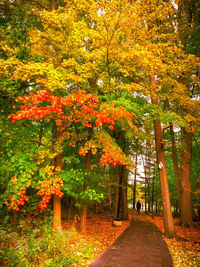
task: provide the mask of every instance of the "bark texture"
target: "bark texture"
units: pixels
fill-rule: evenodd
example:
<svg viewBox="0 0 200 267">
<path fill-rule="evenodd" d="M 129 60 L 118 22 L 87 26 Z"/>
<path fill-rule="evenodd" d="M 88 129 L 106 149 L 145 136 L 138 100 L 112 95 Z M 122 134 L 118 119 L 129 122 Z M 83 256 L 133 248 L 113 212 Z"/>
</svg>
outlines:
<svg viewBox="0 0 200 267">
<path fill-rule="evenodd" d="M 116 171 L 117 186 L 116 187 L 116 197 L 115 202 L 116 200 L 115 211 L 115 218 L 123 220 L 128 220 L 128 211 L 127 192 L 127 176 L 126 167 L 124 166 L 117 166 Z"/>
<path fill-rule="evenodd" d="M 176 145 L 174 133 L 173 127 L 173 123 L 170 123 L 170 131 L 172 147 L 172 156 L 174 169 L 174 173 L 176 178 L 176 184 L 178 200 L 179 206 L 181 210 L 181 180 L 179 168 L 178 163 L 178 159 L 176 149 Z"/>
<path fill-rule="evenodd" d="M 163 215 L 165 231 L 165 235 L 169 237 L 174 237 L 176 233 L 176 232 L 172 215 L 170 198 L 169 191 L 167 175 L 166 168 L 165 157 L 164 153 L 165 153 L 164 149 L 163 134 L 160 121 L 156 119 L 155 121 L 154 119 L 154 125 L 155 143 L 156 149 L 157 161 L 159 168 L 159 174 L 161 190 L 162 203 L 163 211 Z M 156 85 L 155 76 L 151 76 L 150 79 L 152 87 L 154 90 L 154 97 L 152 97 L 152 103 L 156 105 L 158 105 L 158 98 L 156 92 Z"/>
<path fill-rule="evenodd" d="M 56 9 L 56 0 L 51 0 L 51 9 L 54 10 Z"/>
<path fill-rule="evenodd" d="M 136 189 L 137 175 L 137 169 L 136 167 L 135 169 L 134 181 L 133 196 L 133 208 L 135 211 L 136 199 Z M 136 153 L 135 164 L 137 168 L 137 156 L 137 155 Z"/>
<path fill-rule="evenodd" d="M 192 225 L 192 198 L 191 177 L 191 171 L 192 149 L 192 135 L 185 130 L 187 129 L 183 129 L 183 146 L 181 154 L 181 158 L 180 167 L 179 169 L 176 150 L 176 146 L 173 128 L 173 124 L 171 122 L 170 128 L 172 147 L 172 154 L 174 167 L 174 171 L 176 178 L 176 183 L 178 200 L 181 216 L 180 223 L 182 226 L 191 227 Z"/>
<path fill-rule="evenodd" d="M 181 212 L 181 222 L 182 226 L 191 227 L 192 225 L 192 192 L 190 174 L 191 176 L 191 168 L 192 162 L 191 164 L 192 154 L 192 137 L 191 133 L 188 133 L 184 128 L 183 130 L 184 140 L 185 146 L 182 151 L 181 158 L 180 174 L 181 176 L 181 207 L 182 205 Z"/>
<path fill-rule="evenodd" d="M 61 199 L 58 197 L 54 195 L 53 202 L 53 229 L 57 230 L 58 229 L 62 227 L 61 224 Z M 63 167 L 63 155 L 62 153 L 58 155 L 57 156 L 55 160 L 56 161 L 56 165 L 55 166 L 60 168 L 62 171 Z"/>
</svg>

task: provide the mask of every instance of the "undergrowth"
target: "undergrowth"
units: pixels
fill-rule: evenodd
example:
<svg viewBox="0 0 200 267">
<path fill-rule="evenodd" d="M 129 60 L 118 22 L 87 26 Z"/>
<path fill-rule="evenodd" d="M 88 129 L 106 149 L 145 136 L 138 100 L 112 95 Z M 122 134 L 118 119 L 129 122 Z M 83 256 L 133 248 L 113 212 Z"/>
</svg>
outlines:
<svg viewBox="0 0 200 267">
<path fill-rule="evenodd" d="M 1 227 L 0 230 L 0 265 L 3 266 L 42 266 L 70 266 L 78 264 L 82 258 L 89 258 L 91 253 L 93 252 L 93 248 L 89 244 L 85 245 L 80 234 L 75 231 L 74 229 L 70 230 L 60 230 L 55 232 L 51 227 L 46 225 L 41 228 L 30 229 L 22 234 L 15 232 L 8 232 L 5 228 Z"/>
</svg>

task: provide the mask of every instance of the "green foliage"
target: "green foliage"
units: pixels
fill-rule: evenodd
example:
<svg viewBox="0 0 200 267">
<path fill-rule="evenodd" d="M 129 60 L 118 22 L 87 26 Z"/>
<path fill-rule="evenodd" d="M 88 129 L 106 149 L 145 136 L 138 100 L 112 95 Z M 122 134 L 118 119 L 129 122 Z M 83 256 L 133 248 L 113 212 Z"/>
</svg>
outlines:
<svg viewBox="0 0 200 267">
<path fill-rule="evenodd" d="M 55 5 L 64 7 L 51 12 L 51 1 L 44 0 L 38 1 L 28 1 L 20 0 L 12 1 L 6 0 L 1 3 L 3 7 L 0 20 L 2 27 L 0 31 L 2 36 L 1 49 L 1 73 L 3 78 L 0 83 L 0 104 L 1 108 L 0 129 L 0 199 L 1 215 L 10 217 L 14 214 L 6 211 L 3 199 L 13 195 L 14 201 L 18 191 L 30 182 L 28 207 L 35 207 L 38 200 L 35 187 L 37 183 L 46 179 L 47 175 L 43 169 L 46 166 L 53 165 L 54 158 L 59 150 L 63 152 L 63 170 L 59 174 L 65 184 L 63 190 L 66 196 L 72 196 L 79 204 L 82 199 L 100 201 L 108 196 L 107 185 L 109 181 L 105 179 L 105 170 L 98 165 L 100 156 L 99 152 L 92 156 L 92 166 L 90 171 L 84 171 L 84 157 L 78 156 L 78 151 L 84 142 L 80 139 L 73 148 L 69 146 L 70 140 L 65 139 L 62 145 L 57 145 L 58 135 L 52 140 L 52 121 L 47 122 L 41 121 L 31 122 L 27 119 L 14 125 L 7 119 L 8 114 L 15 112 L 20 106 L 14 99 L 18 96 L 25 96 L 39 87 L 55 91 L 55 95 L 65 96 L 77 88 L 81 88 L 99 97 L 101 103 L 122 107 L 137 115 L 132 119 L 135 126 L 139 129 L 137 133 L 129 127 L 122 132 L 123 121 L 116 122 L 114 131 L 106 127 L 107 131 L 128 157 L 136 151 L 140 154 L 144 154 L 144 146 L 145 142 L 153 145 L 152 132 L 152 120 L 159 119 L 165 128 L 172 121 L 176 127 L 184 127 L 197 125 L 198 107 L 192 99 L 192 93 L 182 85 L 182 80 L 188 79 L 189 88 L 193 88 L 198 94 L 197 60 L 192 57 L 186 57 L 182 48 L 178 44 L 182 41 L 187 53 L 199 54 L 199 16 L 196 5 L 192 5 L 192 10 L 184 1 L 180 1 L 179 13 L 180 21 L 176 21 L 176 10 L 170 7 L 170 1 L 131 1 L 99 1 L 67 1 L 57 0 Z M 192 175 L 193 191 L 199 188 L 198 149 L 195 145 L 194 150 Z M 172 200 L 176 200 L 175 189 L 175 182 L 170 151 L 167 155 L 167 169 Z M 87 135 L 81 126 L 75 123 L 69 131 L 82 138 L 87 138 Z M 151 87 L 148 77 L 152 74 L 156 76 L 157 89 L 154 93 Z M 107 172 L 114 183 L 116 169 L 111 166 Z M 179 41 L 176 36 L 171 25 L 175 25 L 181 36 Z M 150 104 L 151 98 L 157 96 L 159 105 Z M 187 20 L 190 12 L 194 22 L 191 26 Z M 160 191 L 159 182 L 157 178 L 155 186 L 156 192 Z M 13 262 L 17 261 L 21 256 L 13 253 Z M 200 197 L 196 193 L 193 197 L 197 203 Z M 42 130 L 41 145 L 38 144 L 39 140 L 40 130 Z M 11 178 L 17 176 L 17 183 L 12 183 Z M 195 65 L 190 70 L 191 61 Z M 166 140 L 171 141 L 168 134 Z"/>
<path fill-rule="evenodd" d="M 68 230 L 53 231 L 51 227 L 45 224 L 42 228 L 37 228 L 31 229 L 22 235 L 15 232 L 8 233 L 4 228 L 0 228 L 0 239 L 1 244 L 0 255 L 0 261 L 3 265 L 10 266 L 69 266 L 73 264 L 77 264 L 83 258 L 88 258 L 93 252 L 93 248 L 88 244 L 85 246 L 82 242 L 81 238 L 78 233 L 74 230 L 66 231 Z M 72 245 L 75 242 L 73 241 L 79 239 L 79 247 Z"/>
<path fill-rule="evenodd" d="M 100 175 L 100 171 L 99 174 L 97 169 L 86 170 L 78 169 L 67 169 L 66 167 L 66 170 L 62 171 L 60 175 L 64 183 L 64 186 L 63 191 L 69 196 L 71 196 L 80 201 L 83 199 L 88 201 L 90 200 L 94 200 L 98 202 L 103 199 L 103 197 L 102 190 L 98 188 L 98 184 L 102 182 L 104 178 Z M 84 184 L 88 184 L 87 189 L 83 191 L 83 186 Z"/>
</svg>

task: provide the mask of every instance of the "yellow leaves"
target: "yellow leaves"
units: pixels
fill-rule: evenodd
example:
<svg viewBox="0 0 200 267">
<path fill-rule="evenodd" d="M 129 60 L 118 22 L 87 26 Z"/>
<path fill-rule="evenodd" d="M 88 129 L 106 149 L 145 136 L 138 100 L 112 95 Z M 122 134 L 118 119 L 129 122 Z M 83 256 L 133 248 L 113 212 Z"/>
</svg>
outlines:
<svg viewBox="0 0 200 267">
<path fill-rule="evenodd" d="M 7 55 L 11 55 L 16 53 L 18 50 L 19 49 L 15 47 L 13 48 L 12 48 L 5 43 L 6 44 L 2 44 L 2 41 L 0 44 L 1 45 L 1 49 L 5 52 L 6 52 Z"/>
<path fill-rule="evenodd" d="M 6 60 L 0 59 L 0 76 L 3 77 L 11 77 L 11 76 L 13 72 L 17 67 L 21 65 L 21 62 L 17 59 L 15 57 L 11 57 Z"/>
<path fill-rule="evenodd" d="M 194 123 L 194 125 L 197 121 L 197 119 L 191 115 L 189 114 L 188 114 L 184 117 L 185 119 L 188 123 Z"/>
<path fill-rule="evenodd" d="M 61 64 L 62 67 L 67 68 L 75 68 L 73 67 L 77 66 L 76 60 L 73 58 L 68 59 L 66 60 L 65 58 Z"/>
<path fill-rule="evenodd" d="M 130 83 L 128 84 L 123 84 L 119 86 L 120 91 L 121 90 L 125 90 L 129 92 L 138 91 L 142 91 L 146 93 L 147 95 L 149 91 L 148 88 L 136 83 Z"/>
<path fill-rule="evenodd" d="M 12 183 L 16 183 L 17 181 L 17 177 L 15 176 L 13 176 L 10 181 Z"/>
</svg>

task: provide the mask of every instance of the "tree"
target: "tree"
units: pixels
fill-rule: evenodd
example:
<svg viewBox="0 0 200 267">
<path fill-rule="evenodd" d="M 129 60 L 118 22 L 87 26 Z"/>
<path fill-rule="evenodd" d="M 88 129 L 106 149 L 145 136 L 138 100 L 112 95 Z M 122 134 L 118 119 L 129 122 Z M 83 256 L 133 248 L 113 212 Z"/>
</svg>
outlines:
<svg viewBox="0 0 200 267">
<path fill-rule="evenodd" d="M 20 97 L 15 101 L 22 101 L 23 104 L 16 113 L 9 116 L 14 124 L 18 120 L 26 119 L 31 120 L 39 120 L 43 118 L 49 123 L 52 119 L 59 129 L 58 140 L 55 145 L 55 153 L 52 159 L 56 160 L 53 169 L 48 167 L 45 168 L 47 181 L 46 179 L 35 187 L 39 190 L 38 194 L 44 197 L 43 198 L 39 205 L 41 209 L 45 208 L 51 197 L 51 195 L 54 195 L 54 220 L 55 218 L 54 228 L 61 227 L 61 204 L 59 199 L 63 196 L 60 189 L 64 186 L 62 180 L 53 171 L 61 171 L 63 168 L 62 156 L 63 150 L 63 143 L 66 138 L 69 139 L 71 146 L 83 140 L 86 140 L 79 152 L 80 155 L 86 156 L 85 163 L 85 168 L 86 170 L 90 169 L 91 154 L 95 155 L 99 149 L 103 151 L 103 153 L 100 158 L 100 163 L 105 164 L 109 163 L 115 166 L 118 164 L 123 165 L 132 166 L 131 161 L 127 158 L 123 152 L 106 132 L 100 130 L 103 126 L 107 124 L 109 129 L 113 131 L 116 122 L 121 120 L 127 123 L 129 127 L 136 129 L 132 122 L 131 118 L 133 114 L 128 112 L 123 108 L 116 107 L 103 104 L 98 108 L 99 101 L 97 97 L 80 90 L 65 97 L 60 97 L 48 92 L 48 91 L 44 89 L 42 90 L 38 90 L 35 94 L 31 93 L 28 97 Z M 82 221 L 83 231 L 85 231 L 86 209 L 87 205 L 83 202 L 83 208 Z M 84 128 L 75 133 L 76 125 L 80 125 Z M 32 141 L 44 146 L 43 141 L 31 140 Z M 83 133 L 85 127 L 89 130 L 86 136 Z M 83 184 L 83 192 L 86 191 L 87 183 Z"/>
<path fill-rule="evenodd" d="M 162 130 L 172 122 L 176 120 L 176 125 L 190 127 L 190 122 L 197 120 L 186 111 L 192 107 L 192 112 L 197 109 L 196 101 L 190 101 L 189 95 L 185 96 L 187 89 L 183 79 L 191 61 L 198 65 L 196 57 L 184 53 L 177 32 L 174 27 L 177 16 L 177 11 L 172 2 L 163 0 L 155 1 L 131 1 L 125 0 L 103 1 L 76 1 L 72 0 L 52 11 L 47 10 L 35 9 L 33 15 L 40 21 L 29 32 L 29 37 L 25 47 L 29 49 L 29 56 L 22 59 L 16 56 L 20 49 L 6 49 L 7 53 L 2 62 L 2 72 L 11 83 L 21 82 L 26 90 L 21 95 L 29 94 L 30 90 L 36 91 L 40 88 L 45 88 L 50 92 L 54 92 L 55 97 L 66 97 L 80 88 L 98 98 L 101 104 L 103 115 L 103 109 L 112 113 L 112 104 L 115 103 L 117 107 L 125 106 L 127 110 L 131 110 L 130 104 L 132 100 L 132 110 L 136 109 L 137 113 L 148 112 L 154 121 L 157 152 L 162 158 L 162 164 L 165 165 L 163 160 L 164 156 L 163 140 L 157 140 L 163 136 Z M 112 133 L 114 125 L 110 122 L 97 123 L 94 127 L 91 139 L 84 143 L 84 138 L 80 136 L 79 129 L 84 129 L 85 138 L 89 136 L 87 125 L 78 118 L 78 122 L 72 124 L 80 123 L 79 127 L 73 127 L 69 136 L 78 148 L 82 143 L 81 153 L 87 152 L 85 156 L 90 152 L 91 146 L 97 133 L 97 128 L 107 124 L 106 131 L 114 138 L 116 143 L 123 149 L 119 141 Z M 166 172 L 161 171 L 161 178 L 164 177 L 166 187 L 162 187 L 163 197 L 167 194 L 167 204 L 169 201 Z M 118 132 L 120 136 L 124 136 L 123 128 L 123 118 L 115 117 L 119 122 Z M 130 138 L 134 141 L 133 134 L 130 130 L 125 136 L 127 146 L 131 146 Z M 149 111 L 141 112 L 142 100 L 145 105 L 152 100 Z M 181 104 L 184 108 L 185 126 L 178 109 Z M 166 227 L 170 225 L 171 215 L 164 216 Z M 107 162 L 109 153 L 101 156 L 101 163 Z M 165 229 L 169 235 L 173 235 L 173 226 L 171 230 Z M 170 103 L 170 110 L 166 111 L 166 101 Z M 142 129 L 143 122 L 135 119 Z M 126 165 L 123 161 L 118 159 L 119 165 Z M 167 205 L 167 213 L 170 213 L 170 205 Z M 57 145 L 59 142 L 59 133 L 56 137 Z M 55 1 L 48 1 L 48 6 Z M 164 204 L 166 200 L 163 199 L 163 207 L 166 211 Z M 112 163 L 116 164 L 113 155 Z M 194 73 L 193 66 L 190 73 Z M 57 125 L 58 132 L 61 125 Z M 195 83 L 197 77 L 193 76 Z M 57 7 L 61 4 L 58 0 Z M 99 147 L 104 147 L 102 142 Z M 128 147 L 127 154 L 131 151 Z M 143 137 L 138 135 L 138 139 Z"/>
</svg>

